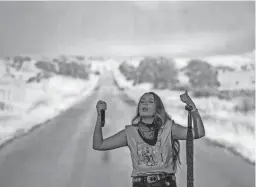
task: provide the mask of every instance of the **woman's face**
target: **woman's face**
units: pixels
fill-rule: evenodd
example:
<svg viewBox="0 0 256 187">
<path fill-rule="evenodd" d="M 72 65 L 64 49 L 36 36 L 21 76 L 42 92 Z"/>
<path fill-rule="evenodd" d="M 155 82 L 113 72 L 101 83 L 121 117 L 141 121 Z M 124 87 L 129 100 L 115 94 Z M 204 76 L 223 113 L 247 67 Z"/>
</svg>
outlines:
<svg viewBox="0 0 256 187">
<path fill-rule="evenodd" d="M 145 94 L 141 99 L 141 100 L 139 104 L 139 112 L 140 116 L 153 116 L 155 113 L 156 109 L 156 105 L 153 94 Z"/>
</svg>

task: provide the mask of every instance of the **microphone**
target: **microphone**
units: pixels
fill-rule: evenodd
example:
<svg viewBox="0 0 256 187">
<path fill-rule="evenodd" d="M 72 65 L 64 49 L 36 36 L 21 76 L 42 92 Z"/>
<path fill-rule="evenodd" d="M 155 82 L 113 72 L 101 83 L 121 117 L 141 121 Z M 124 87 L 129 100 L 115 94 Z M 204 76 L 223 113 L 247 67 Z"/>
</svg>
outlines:
<svg viewBox="0 0 256 187">
<path fill-rule="evenodd" d="M 101 110 L 101 127 L 104 127 L 105 123 L 105 110 Z"/>
</svg>

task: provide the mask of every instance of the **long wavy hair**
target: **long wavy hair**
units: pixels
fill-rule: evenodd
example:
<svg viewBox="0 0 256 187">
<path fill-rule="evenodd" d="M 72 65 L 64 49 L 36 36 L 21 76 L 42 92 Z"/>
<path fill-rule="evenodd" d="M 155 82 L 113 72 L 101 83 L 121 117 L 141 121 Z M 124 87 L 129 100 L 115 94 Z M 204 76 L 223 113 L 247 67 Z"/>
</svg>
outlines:
<svg viewBox="0 0 256 187">
<path fill-rule="evenodd" d="M 163 130 L 163 128 L 165 124 L 168 119 L 171 120 L 171 117 L 166 111 L 162 101 L 158 95 L 156 93 L 152 92 L 145 92 L 141 97 L 137 106 L 137 109 L 135 117 L 132 120 L 132 125 L 136 127 L 141 119 L 141 117 L 139 113 L 139 106 L 141 102 L 142 97 L 147 94 L 151 94 L 154 96 L 154 100 L 156 104 L 156 111 L 153 117 L 154 117 L 154 122 L 159 130 Z M 178 140 L 177 139 L 173 139 L 173 137 L 172 136 L 172 140 L 173 162 L 173 168 L 175 172 L 177 171 L 177 167 L 180 163 L 181 164 L 179 153 L 180 153 L 180 144 Z"/>
</svg>

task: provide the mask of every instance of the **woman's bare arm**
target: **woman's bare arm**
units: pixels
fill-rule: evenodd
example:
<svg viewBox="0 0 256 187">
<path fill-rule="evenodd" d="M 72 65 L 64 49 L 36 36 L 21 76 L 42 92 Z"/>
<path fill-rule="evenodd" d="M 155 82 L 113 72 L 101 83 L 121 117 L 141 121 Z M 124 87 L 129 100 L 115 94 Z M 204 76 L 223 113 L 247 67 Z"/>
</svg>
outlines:
<svg viewBox="0 0 256 187">
<path fill-rule="evenodd" d="M 112 136 L 109 137 L 105 139 L 103 139 L 101 123 L 101 119 L 100 121 L 101 116 L 99 114 L 97 117 L 96 125 L 94 130 L 93 143 L 93 149 L 96 150 L 104 151 L 105 150 L 110 150 L 126 146 L 127 145 L 127 141 L 126 134 L 125 130 L 122 130 Z"/>
<path fill-rule="evenodd" d="M 204 137 L 205 135 L 205 131 L 203 122 L 201 117 L 195 105 L 195 104 L 188 94 L 187 90 L 185 93 L 180 95 L 180 100 L 193 108 L 191 112 L 193 120 L 193 126 L 194 128 L 192 129 L 193 137 L 194 139 L 198 139 Z M 172 136 L 176 139 L 181 140 L 183 140 L 187 139 L 187 132 L 188 128 L 174 123 L 172 127 Z"/>
<path fill-rule="evenodd" d="M 205 131 L 203 122 L 200 115 L 197 111 L 193 112 L 192 111 L 193 124 L 194 128 L 192 130 L 194 139 L 198 139 L 204 137 L 205 135 Z M 172 135 L 175 139 L 182 140 L 186 140 L 187 138 L 187 132 L 188 128 L 178 124 L 174 123 L 172 126 Z"/>
</svg>

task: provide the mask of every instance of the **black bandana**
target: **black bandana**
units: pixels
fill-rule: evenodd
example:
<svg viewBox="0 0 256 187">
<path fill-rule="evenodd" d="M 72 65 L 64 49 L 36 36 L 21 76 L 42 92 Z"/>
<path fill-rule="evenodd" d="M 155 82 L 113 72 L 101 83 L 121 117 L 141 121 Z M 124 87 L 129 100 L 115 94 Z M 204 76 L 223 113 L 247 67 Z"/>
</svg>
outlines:
<svg viewBox="0 0 256 187">
<path fill-rule="evenodd" d="M 141 121 L 140 120 L 138 127 L 138 132 L 140 136 L 144 141 L 150 145 L 154 146 L 156 144 L 157 140 L 158 132 L 159 132 L 159 128 L 157 128 L 157 126 L 154 122 L 151 124 L 147 124 Z"/>
</svg>

